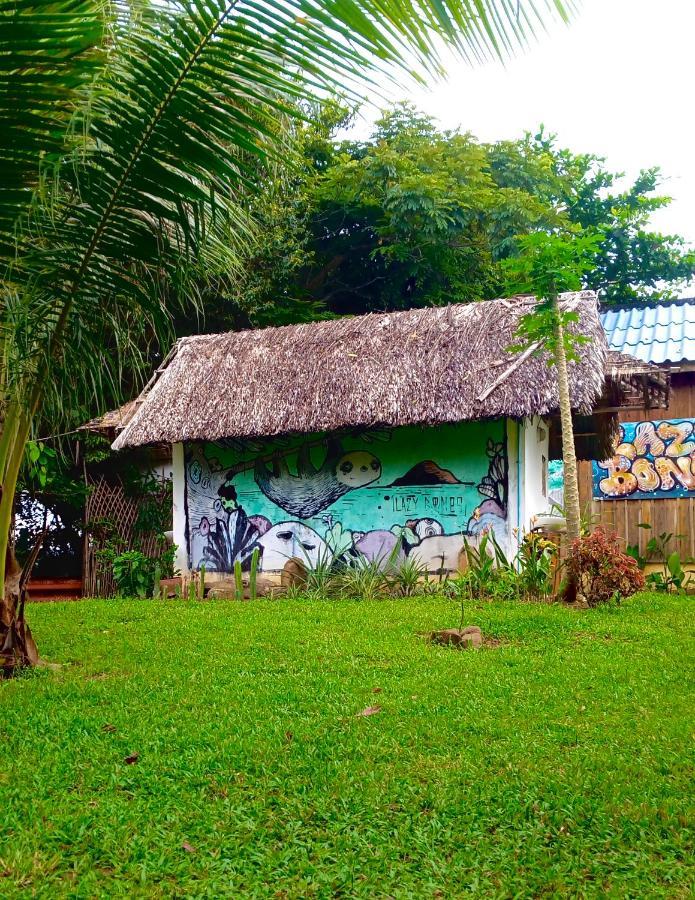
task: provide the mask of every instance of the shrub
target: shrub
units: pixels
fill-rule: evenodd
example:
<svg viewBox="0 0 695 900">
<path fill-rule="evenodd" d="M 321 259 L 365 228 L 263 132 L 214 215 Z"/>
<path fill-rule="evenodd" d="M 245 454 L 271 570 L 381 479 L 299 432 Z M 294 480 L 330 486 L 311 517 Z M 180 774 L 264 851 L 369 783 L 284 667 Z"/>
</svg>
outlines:
<svg viewBox="0 0 695 900">
<path fill-rule="evenodd" d="M 388 585 L 382 563 L 379 559 L 371 560 L 358 560 L 356 565 L 343 567 L 333 574 L 331 580 L 335 595 L 344 599 L 370 601 L 383 598 L 386 593 Z"/>
<path fill-rule="evenodd" d="M 154 577 L 152 561 L 138 550 L 130 550 L 115 556 L 112 563 L 113 576 L 117 586 L 119 596 L 134 597 L 144 597 L 151 593 L 154 581 Z"/>
<path fill-rule="evenodd" d="M 156 590 L 160 577 L 173 577 L 176 545 L 167 545 L 159 556 L 149 557 L 137 549 L 123 550 L 118 548 L 109 542 L 103 549 L 96 551 L 97 556 L 105 560 L 111 567 L 118 597 L 149 597 Z M 166 540 L 162 537 L 161 542 L 166 544 Z"/>
<path fill-rule="evenodd" d="M 395 562 L 388 569 L 386 573 L 387 586 L 391 595 L 401 597 L 411 597 L 425 592 L 428 581 L 427 566 L 412 557 L 408 557 L 399 562 Z"/>
<path fill-rule="evenodd" d="M 636 561 L 625 553 L 619 546 L 617 535 L 613 533 L 608 534 L 602 528 L 598 528 L 592 533 L 581 537 L 573 543 L 566 565 L 567 580 L 578 597 L 583 597 L 590 607 L 616 600 L 619 601 L 644 587 L 645 581 Z"/>
<path fill-rule="evenodd" d="M 518 578 L 520 590 L 526 598 L 545 598 L 552 592 L 554 563 L 558 553 L 558 546 L 538 532 L 528 532 L 522 539 L 516 559 L 518 566 Z"/>
</svg>

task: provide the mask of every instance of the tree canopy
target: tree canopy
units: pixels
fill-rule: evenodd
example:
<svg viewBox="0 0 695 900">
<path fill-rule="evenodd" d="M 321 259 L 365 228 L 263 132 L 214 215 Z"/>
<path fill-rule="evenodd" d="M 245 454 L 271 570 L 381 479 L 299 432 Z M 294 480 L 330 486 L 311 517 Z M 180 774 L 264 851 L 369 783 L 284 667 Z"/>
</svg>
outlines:
<svg viewBox="0 0 695 900">
<path fill-rule="evenodd" d="M 345 140 L 337 136 L 349 121 L 348 111 L 330 103 L 312 114 L 297 134 L 303 164 L 291 173 L 275 172 L 255 207 L 263 238 L 240 279 L 229 279 L 217 301 L 209 302 L 206 329 L 271 324 L 344 314 L 479 300 L 498 296 L 504 289 L 503 261 L 518 253 L 518 238 L 530 233 L 567 228 L 601 233 L 591 269 L 584 277 L 584 286 L 596 289 L 605 305 L 669 297 L 695 274 L 695 254 L 679 236 L 665 236 L 649 227 L 651 212 L 671 202 L 659 192 L 662 178 L 657 168 L 645 169 L 632 183 L 622 186 L 620 173 L 610 171 L 599 154 L 571 152 L 542 129 L 514 141 L 482 143 L 468 133 L 440 130 L 432 119 L 403 103 L 384 112 L 368 141 Z"/>
</svg>

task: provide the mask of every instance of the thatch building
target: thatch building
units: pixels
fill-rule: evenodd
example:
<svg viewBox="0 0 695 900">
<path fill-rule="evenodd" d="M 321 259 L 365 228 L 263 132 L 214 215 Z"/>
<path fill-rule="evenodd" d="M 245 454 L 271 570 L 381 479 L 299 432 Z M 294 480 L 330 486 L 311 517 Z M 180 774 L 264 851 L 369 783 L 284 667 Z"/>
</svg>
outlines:
<svg viewBox="0 0 695 900">
<path fill-rule="evenodd" d="M 513 528 L 529 528 L 531 517 L 548 509 L 546 477 L 553 420 L 558 408 L 556 377 L 546 355 L 535 348 L 513 353 L 520 317 L 533 308 L 533 298 L 523 298 L 372 315 L 301 325 L 181 339 L 144 394 L 114 444 L 115 450 L 164 443 L 173 445 L 174 493 L 174 532 L 184 573 L 205 564 L 207 572 L 230 572 L 236 559 L 246 566 L 257 547 L 264 572 L 276 572 L 293 555 L 309 562 L 415 556 L 431 570 L 455 567 L 463 536 L 493 527 L 501 543 L 511 548 Z M 648 369 L 635 377 L 631 360 L 611 358 L 593 292 L 565 295 L 562 306 L 577 313 L 576 331 L 590 340 L 578 346 L 578 360 L 570 364 L 572 405 L 585 423 L 582 434 L 589 453 L 610 439 L 616 405 L 629 393 L 659 391 Z M 603 402 L 612 411 L 596 416 L 596 404 Z"/>
</svg>

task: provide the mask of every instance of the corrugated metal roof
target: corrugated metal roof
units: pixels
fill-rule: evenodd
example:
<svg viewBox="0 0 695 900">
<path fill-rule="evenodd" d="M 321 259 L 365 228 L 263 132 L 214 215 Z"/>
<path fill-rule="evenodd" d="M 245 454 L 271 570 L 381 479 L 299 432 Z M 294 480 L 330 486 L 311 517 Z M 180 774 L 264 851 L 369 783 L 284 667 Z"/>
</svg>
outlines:
<svg viewBox="0 0 695 900">
<path fill-rule="evenodd" d="M 631 355 L 642 361 L 658 364 L 667 363 L 695 362 L 695 299 L 686 301 L 653 305 L 621 310 L 611 310 L 601 313 L 601 320 L 611 349 Z"/>
</svg>

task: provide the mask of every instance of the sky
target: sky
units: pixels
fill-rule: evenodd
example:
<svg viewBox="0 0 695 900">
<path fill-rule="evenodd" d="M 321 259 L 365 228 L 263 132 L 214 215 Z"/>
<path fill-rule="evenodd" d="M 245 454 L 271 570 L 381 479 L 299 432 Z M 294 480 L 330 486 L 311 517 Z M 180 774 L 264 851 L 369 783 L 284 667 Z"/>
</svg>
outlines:
<svg viewBox="0 0 695 900">
<path fill-rule="evenodd" d="M 556 133 L 563 145 L 577 152 L 589 152 L 605 156 L 610 169 L 636 175 L 641 168 L 659 166 L 667 179 L 661 191 L 675 198 L 669 207 L 654 214 L 652 226 L 665 233 L 678 233 L 695 245 L 695 114 L 693 110 L 693 73 L 695 69 L 695 0 L 579 0 L 579 11 L 569 25 L 554 23 L 505 65 L 493 62 L 475 68 L 450 58 L 446 60 L 448 79 L 425 89 L 414 87 L 392 91 L 393 99 L 409 99 L 422 110 L 436 117 L 443 127 L 469 131 L 484 141 L 519 137 L 543 123 L 548 131 Z M 357 132 L 367 132 L 376 114 L 374 107 L 363 110 L 363 120 L 356 125 Z"/>
</svg>

